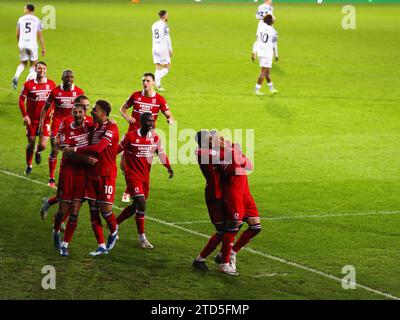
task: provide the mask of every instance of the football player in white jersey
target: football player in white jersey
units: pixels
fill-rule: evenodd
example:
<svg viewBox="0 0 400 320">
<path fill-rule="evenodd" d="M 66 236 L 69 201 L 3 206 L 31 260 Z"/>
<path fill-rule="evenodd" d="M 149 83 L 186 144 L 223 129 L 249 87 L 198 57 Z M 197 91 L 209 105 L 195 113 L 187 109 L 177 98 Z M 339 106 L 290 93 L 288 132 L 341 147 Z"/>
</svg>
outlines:
<svg viewBox="0 0 400 320">
<path fill-rule="evenodd" d="M 263 81 L 265 77 L 271 93 L 274 94 L 279 92 L 275 89 L 274 89 L 270 74 L 274 53 L 275 55 L 275 59 L 278 60 L 277 47 L 277 33 L 273 27 L 274 20 L 271 14 L 266 14 L 263 19 L 258 25 L 256 37 L 256 41 L 253 46 L 252 55 L 251 57 L 254 62 L 257 55 L 261 69 L 255 89 L 255 95 L 265 95 L 260 91 Z"/>
<path fill-rule="evenodd" d="M 262 20 L 265 15 L 270 14 L 274 19 L 273 12 L 272 0 L 264 0 L 264 3 L 259 6 L 256 13 L 256 19 L 258 20 Z"/>
<path fill-rule="evenodd" d="M 29 59 L 30 63 L 30 71 L 26 80 L 27 81 L 36 78 L 35 65 L 38 60 L 38 51 L 37 36 L 39 39 L 42 50 L 42 57 L 46 53 L 42 31 L 42 24 L 39 18 L 34 15 L 35 8 L 33 4 L 27 4 L 24 8 L 25 15 L 19 18 L 17 24 L 16 35 L 17 37 L 21 63 L 18 66 L 15 74 L 12 80 L 12 85 L 15 90 L 17 90 L 18 84 L 18 79 L 26 67 Z"/>
<path fill-rule="evenodd" d="M 160 20 L 156 22 L 152 25 L 152 47 L 153 61 L 156 66 L 155 75 L 155 85 L 157 90 L 162 91 L 166 91 L 161 85 L 161 80 L 169 71 L 171 63 L 172 52 L 172 48 L 171 39 L 169 33 L 169 28 L 167 24 L 168 18 L 168 12 L 162 9 L 159 13 Z"/>
</svg>

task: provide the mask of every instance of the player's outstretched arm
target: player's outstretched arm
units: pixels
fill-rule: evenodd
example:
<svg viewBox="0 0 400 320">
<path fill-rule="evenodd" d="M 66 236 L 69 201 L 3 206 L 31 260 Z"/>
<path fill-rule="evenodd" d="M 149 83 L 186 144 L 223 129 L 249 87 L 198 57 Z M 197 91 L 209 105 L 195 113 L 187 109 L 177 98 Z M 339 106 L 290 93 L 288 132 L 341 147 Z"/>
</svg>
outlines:
<svg viewBox="0 0 400 320">
<path fill-rule="evenodd" d="M 42 56 L 45 56 L 46 52 L 44 41 L 43 33 L 42 31 L 38 31 L 37 33 L 38 35 L 39 41 L 41 45 L 42 50 L 41 52 Z"/>
<path fill-rule="evenodd" d="M 129 109 L 129 105 L 128 107 L 127 103 L 124 103 L 120 108 L 120 112 L 123 118 L 130 124 L 134 124 L 136 120 L 131 116 L 127 114 L 127 109 Z"/>
</svg>

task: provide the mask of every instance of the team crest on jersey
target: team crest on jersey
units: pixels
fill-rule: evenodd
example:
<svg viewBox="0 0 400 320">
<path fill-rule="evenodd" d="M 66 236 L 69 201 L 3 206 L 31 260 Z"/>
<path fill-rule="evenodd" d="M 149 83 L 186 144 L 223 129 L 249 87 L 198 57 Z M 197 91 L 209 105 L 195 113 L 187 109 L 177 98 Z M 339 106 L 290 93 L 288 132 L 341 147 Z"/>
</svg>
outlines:
<svg viewBox="0 0 400 320">
<path fill-rule="evenodd" d="M 154 138 L 151 138 L 150 140 L 153 145 L 154 142 Z"/>
<path fill-rule="evenodd" d="M 152 103 L 155 104 L 156 103 L 156 99 L 152 99 Z"/>
<path fill-rule="evenodd" d="M 139 188 L 137 187 L 134 188 L 134 189 L 137 194 L 139 192 Z"/>
<path fill-rule="evenodd" d="M 140 98 L 139 96 L 138 101 L 141 101 L 141 97 Z"/>
<path fill-rule="evenodd" d="M 140 140 L 138 139 L 136 139 L 136 143 L 140 143 Z"/>
<path fill-rule="evenodd" d="M 59 91 L 58 96 L 61 96 L 61 93 Z"/>
<path fill-rule="evenodd" d="M 49 89 L 49 85 L 46 85 L 46 89 Z"/>
<path fill-rule="evenodd" d="M 76 92 L 73 92 L 73 96 L 75 97 L 76 96 Z"/>
<path fill-rule="evenodd" d="M 33 87 L 33 90 L 36 90 L 36 87 Z"/>
<path fill-rule="evenodd" d="M 234 215 L 234 219 L 237 220 L 239 219 L 239 213 L 235 213 Z"/>
</svg>

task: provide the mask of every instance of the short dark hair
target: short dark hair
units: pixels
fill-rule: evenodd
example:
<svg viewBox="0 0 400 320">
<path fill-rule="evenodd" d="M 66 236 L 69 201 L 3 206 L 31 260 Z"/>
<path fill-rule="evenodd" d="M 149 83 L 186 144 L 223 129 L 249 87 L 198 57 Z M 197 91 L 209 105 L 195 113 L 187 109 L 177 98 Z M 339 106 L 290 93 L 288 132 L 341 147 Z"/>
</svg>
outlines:
<svg viewBox="0 0 400 320">
<path fill-rule="evenodd" d="M 32 4 L 27 4 L 26 7 L 30 12 L 34 12 L 35 8 L 36 7 Z"/>
<path fill-rule="evenodd" d="M 107 117 L 108 117 L 111 111 L 111 107 L 110 103 L 105 100 L 97 100 L 95 104 L 97 105 L 106 113 Z"/>
<path fill-rule="evenodd" d="M 209 146 L 209 142 L 210 132 L 209 132 L 205 130 L 201 130 L 197 132 L 195 138 L 196 141 L 201 148 L 208 148 Z"/>
<path fill-rule="evenodd" d="M 267 25 L 272 25 L 273 21 L 273 16 L 270 14 L 266 14 L 268 15 L 265 15 L 263 19 L 264 23 L 269 24 Z"/>
<path fill-rule="evenodd" d="M 86 96 L 82 94 L 82 95 L 77 96 L 74 101 L 74 104 L 80 104 L 80 101 L 85 99 L 88 100 L 90 99 Z"/>
<path fill-rule="evenodd" d="M 152 81 L 155 81 L 155 75 L 153 73 L 147 72 L 149 73 L 145 73 L 144 72 L 143 77 L 150 77 L 154 80 Z"/>
<path fill-rule="evenodd" d="M 143 112 L 145 113 L 142 113 L 140 117 L 140 121 L 141 123 L 147 120 L 152 116 L 152 113 L 148 112 Z"/>
<path fill-rule="evenodd" d="M 43 61 L 39 61 L 35 64 L 38 65 L 39 64 L 43 65 L 47 67 L 47 64 Z"/>
<path fill-rule="evenodd" d="M 160 18 L 164 17 L 167 13 L 167 11 L 165 10 L 160 10 L 158 14 Z"/>
</svg>

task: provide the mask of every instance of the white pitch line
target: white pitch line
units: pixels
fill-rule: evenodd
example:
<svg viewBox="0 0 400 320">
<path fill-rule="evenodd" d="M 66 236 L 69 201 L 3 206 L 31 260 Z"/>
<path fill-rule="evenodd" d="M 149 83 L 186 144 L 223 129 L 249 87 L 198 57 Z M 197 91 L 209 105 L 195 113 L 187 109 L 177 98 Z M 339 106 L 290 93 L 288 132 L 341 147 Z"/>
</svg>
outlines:
<svg viewBox="0 0 400 320">
<path fill-rule="evenodd" d="M 387 215 L 395 215 L 400 214 L 400 210 L 394 210 L 392 211 L 380 211 L 358 212 L 341 213 L 335 214 L 321 214 L 299 215 L 291 215 L 271 217 L 260 217 L 261 220 L 293 220 L 297 219 L 320 218 L 342 217 L 351 216 L 364 216 Z M 206 223 L 210 223 L 210 220 L 193 220 L 195 221 L 190 221 L 170 222 L 177 225 L 198 224 Z"/>
<path fill-rule="evenodd" d="M 281 263 L 289 265 L 309 272 L 314 273 L 329 279 L 342 283 L 342 279 L 322 271 L 305 266 L 292 261 L 287 260 L 282 258 L 265 253 L 252 249 L 248 247 L 245 247 L 241 250 L 245 250 L 251 253 L 265 257 L 269 259 L 277 261 Z M 167 226 L 184 231 L 191 234 L 208 239 L 209 235 L 204 234 L 169 222 L 146 215 L 147 219 L 158 223 Z M 400 297 L 395 296 L 388 293 L 377 290 L 361 284 L 357 283 L 356 286 L 372 293 L 383 296 L 390 299 L 396 300 L 400 300 Z M 14 173 L 4 170 L 0 169 L 0 172 L 4 174 L 22 179 L 44 186 L 49 187 L 46 183 L 42 182 Z M 113 206 L 120 211 L 124 209 L 117 206 Z"/>
</svg>

